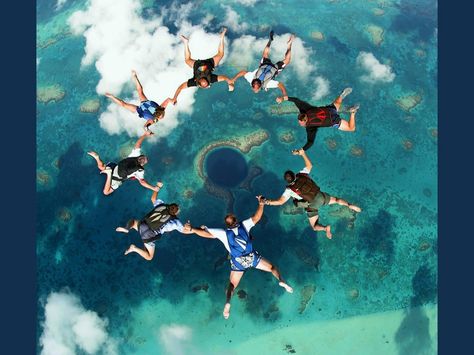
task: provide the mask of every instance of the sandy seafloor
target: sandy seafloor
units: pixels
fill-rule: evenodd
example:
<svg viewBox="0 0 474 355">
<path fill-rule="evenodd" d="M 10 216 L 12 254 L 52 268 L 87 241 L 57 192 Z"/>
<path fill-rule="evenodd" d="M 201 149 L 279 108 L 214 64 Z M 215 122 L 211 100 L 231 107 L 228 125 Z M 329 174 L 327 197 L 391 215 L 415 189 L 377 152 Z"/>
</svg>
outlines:
<svg viewBox="0 0 474 355">
<path fill-rule="evenodd" d="M 313 103 L 326 104 L 346 85 L 354 88 L 346 103 L 361 102 L 355 134 L 329 129 L 320 130 L 309 155 L 314 165 L 313 175 L 324 191 L 359 204 L 364 210 L 353 221 L 352 214 L 337 206 L 321 209 L 322 221 L 332 224 L 334 236 L 330 241 L 321 234 L 316 237 L 302 214 L 284 214 L 292 208 L 266 207 L 264 220 L 253 230 L 256 250 L 276 264 L 295 291 L 291 296 L 278 287 L 271 275 L 253 270 L 247 273 L 238 288 L 247 294 L 235 295 L 230 319 L 225 321 L 221 314 L 229 269 L 221 243 L 173 233 L 158 243 L 154 261 L 146 262 L 136 255 L 122 256 L 130 242 L 140 244 L 136 233 L 120 237 L 113 229 L 132 216 L 139 217 L 148 211 L 150 193 L 131 181 L 107 198 L 101 194 L 103 178 L 85 152 L 93 147 L 107 160 L 117 160 L 121 147 L 130 147 L 134 138 L 126 134 L 110 135 L 100 127 L 98 118 L 109 102 L 95 91 L 100 76 L 93 65 L 81 67 L 85 37 L 69 33 L 67 20 L 72 13 L 88 6 L 84 1 L 69 1 L 57 12 L 54 1 L 38 2 L 38 88 L 57 84 L 66 92 L 61 100 L 37 104 L 37 194 L 38 340 L 45 320 L 43 307 L 49 294 L 66 290 L 80 298 L 85 308 L 108 320 L 107 332 L 116 341 L 119 354 L 275 354 L 282 353 L 321 354 L 432 354 L 437 352 L 437 27 L 436 1 L 324 1 L 258 2 L 251 8 L 234 1 L 230 5 L 250 25 L 246 32 L 264 39 L 269 25 L 281 33 L 295 32 L 315 54 L 318 74 L 330 79 L 330 92 L 321 100 L 312 100 L 312 87 L 292 78 L 290 71 L 280 74 L 290 93 Z M 260 166 L 259 174 L 247 186 L 231 188 L 234 212 L 246 219 L 256 209 L 255 194 L 277 197 L 283 190 L 282 171 L 302 168 L 302 161 L 288 152 L 305 141 L 305 132 L 296 124 L 296 114 L 280 115 L 271 114 L 276 92 L 254 95 L 241 80 L 231 95 L 222 85 L 197 94 L 192 115 L 180 114 L 178 126 L 165 138 L 143 145 L 151 160 L 146 173 L 150 181 L 162 180 L 165 184 L 161 197 L 181 203 L 183 219 L 220 227 L 228 202 L 211 194 L 198 175 L 195 163 L 196 153 L 210 143 L 265 130 L 270 138 L 243 155 L 249 166 Z M 361 80 L 355 57 L 362 51 L 373 53 L 381 62 L 389 64 L 396 76 L 391 83 L 368 83 Z M 196 6 L 189 21 L 209 13 L 218 16 L 219 2 L 207 1 Z M 396 99 L 412 94 L 422 101 L 408 111 L 397 105 Z M 100 107 L 96 113 L 80 113 L 79 107 L 87 99 L 99 99 Z M 377 46 L 366 31 L 369 24 L 383 28 L 383 41 Z M 185 338 L 165 338 L 175 326 L 187 329 Z M 147 11 L 159 13 L 163 4 L 145 3 Z M 218 71 L 234 74 L 235 69 L 226 61 Z M 285 144 L 279 136 L 292 131 L 294 142 Z M 324 37 L 321 41 L 311 37 L 313 31 L 320 31 Z M 208 31 L 217 32 L 220 26 L 211 22 Z M 228 32 L 229 45 L 239 34 Z M 132 96 L 132 85 L 123 94 Z"/>
</svg>

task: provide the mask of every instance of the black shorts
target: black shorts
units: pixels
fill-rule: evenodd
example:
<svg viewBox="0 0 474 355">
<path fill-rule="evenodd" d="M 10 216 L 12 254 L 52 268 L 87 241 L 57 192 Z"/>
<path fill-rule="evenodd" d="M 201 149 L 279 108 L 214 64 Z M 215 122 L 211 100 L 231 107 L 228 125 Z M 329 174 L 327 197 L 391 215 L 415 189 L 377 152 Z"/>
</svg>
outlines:
<svg viewBox="0 0 474 355">
<path fill-rule="evenodd" d="M 198 71 L 196 70 L 201 66 L 206 65 L 210 67 L 210 70 L 214 70 L 215 66 L 215 63 L 213 58 L 207 58 L 209 59 L 200 60 L 202 59 L 195 60 L 193 68 L 194 71 Z"/>
</svg>

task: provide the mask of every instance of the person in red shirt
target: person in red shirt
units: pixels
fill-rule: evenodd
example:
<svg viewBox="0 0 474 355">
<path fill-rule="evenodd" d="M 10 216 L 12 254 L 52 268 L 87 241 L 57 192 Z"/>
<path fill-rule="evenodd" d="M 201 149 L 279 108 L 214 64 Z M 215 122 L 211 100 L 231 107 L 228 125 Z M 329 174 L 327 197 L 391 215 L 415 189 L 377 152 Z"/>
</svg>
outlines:
<svg viewBox="0 0 474 355">
<path fill-rule="evenodd" d="M 343 99 L 352 92 L 352 88 L 345 88 L 342 92 L 330 105 L 320 107 L 311 105 L 295 97 L 282 96 L 279 99 L 293 102 L 299 110 L 298 121 L 301 126 L 306 128 L 307 136 L 307 143 L 301 148 L 293 150 L 294 153 L 300 149 L 307 150 L 313 145 L 318 129 L 322 127 L 332 127 L 337 128 L 342 131 L 354 132 L 356 128 L 355 119 L 356 112 L 359 108 L 358 104 L 349 108 L 350 118 L 348 121 L 341 119 L 339 112 Z"/>
</svg>

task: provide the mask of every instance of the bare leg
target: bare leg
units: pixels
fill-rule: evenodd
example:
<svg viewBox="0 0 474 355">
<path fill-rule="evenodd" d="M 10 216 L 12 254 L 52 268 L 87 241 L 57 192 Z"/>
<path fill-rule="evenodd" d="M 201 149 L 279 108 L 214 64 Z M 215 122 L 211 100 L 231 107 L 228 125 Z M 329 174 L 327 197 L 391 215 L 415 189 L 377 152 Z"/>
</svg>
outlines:
<svg viewBox="0 0 474 355">
<path fill-rule="evenodd" d="M 285 56 L 283 62 L 285 65 L 286 66 L 290 63 L 291 59 L 291 51 L 292 43 L 294 39 L 295 36 L 292 33 L 290 37 L 290 38 L 287 43 L 287 50 L 285 54 Z"/>
<path fill-rule="evenodd" d="M 220 34 L 221 37 L 220 42 L 218 49 L 218 53 L 213 57 L 214 63 L 215 66 L 217 67 L 224 55 L 224 39 L 227 29 L 225 26 Z"/>
<path fill-rule="evenodd" d="M 189 47 L 189 39 L 186 37 L 182 35 L 180 35 L 181 39 L 182 40 L 184 44 L 185 54 L 185 62 L 189 67 L 193 68 L 195 60 L 194 61 L 191 57 L 191 53 Z"/>
<path fill-rule="evenodd" d="M 113 193 L 114 191 L 111 186 L 112 180 L 112 170 L 110 169 L 105 169 L 100 173 L 105 173 L 107 177 L 106 180 L 103 191 L 104 195 L 109 195 Z"/>
<path fill-rule="evenodd" d="M 319 215 L 315 215 L 317 216 L 309 217 L 308 219 L 312 229 L 316 231 L 324 231 L 326 232 L 326 236 L 329 240 L 330 239 L 332 238 L 331 227 L 330 225 L 324 226 L 320 224 L 317 223 L 318 219 L 319 219 Z"/>
<path fill-rule="evenodd" d="M 137 90 L 139 96 L 140 102 L 148 100 L 143 91 L 143 88 L 138 78 L 137 74 L 135 70 L 132 70 L 132 76 L 134 80 L 136 86 L 136 90 Z"/>
<path fill-rule="evenodd" d="M 343 99 L 347 96 L 352 92 L 352 88 L 348 87 L 349 88 L 345 88 L 337 98 L 333 101 L 333 105 L 335 106 L 337 111 L 339 111 L 342 103 Z"/>
<path fill-rule="evenodd" d="M 349 121 L 341 120 L 339 128 L 339 130 L 344 131 L 355 131 L 356 127 L 355 120 L 355 112 L 351 112 Z"/>
<path fill-rule="evenodd" d="M 345 206 L 356 212 L 361 212 L 361 208 L 355 205 L 353 205 L 342 199 L 336 197 L 332 197 L 332 195 L 328 204 L 330 205 L 336 203 L 340 205 Z"/>
<path fill-rule="evenodd" d="M 279 285 L 284 288 L 287 292 L 292 293 L 293 293 L 293 289 L 284 281 L 277 267 L 273 265 L 267 260 L 264 258 L 262 258 L 256 267 L 257 269 L 268 272 L 271 272 L 274 277 L 279 281 Z"/>
<path fill-rule="evenodd" d="M 263 51 L 262 56 L 264 58 L 269 58 L 270 48 L 272 40 L 273 42 L 273 37 L 274 33 L 275 32 L 271 31 L 269 36 L 269 40 L 266 45 L 266 46 Z"/>
<path fill-rule="evenodd" d="M 226 292 L 226 302 L 223 311 L 223 315 L 225 319 L 228 319 L 230 315 L 230 301 L 235 289 L 236 289 L 244 273 L 244 272 L 235 271 L 231 271 L 230 276 L 229 284 L 227 289 Z"/>
<path fill-rule="evenodd" d="M 106 168 L 105 164 L 102 162 L 99 156 L 96 152 L 92 151 L 86 153 L 95 159 L 99 170 L 102 171 Z"/>
<path fill-rule="evenodd" d="M 121 106 L 134 113 L 136 112 L 137 106 L 133 104 L 128 103 L 120 99 L 109 93 L 106 93 L 105 95 L 117 104 Z"/>
<path fill-rule="evenodd" d="M 118 232 L 125 233 L 129 233 L 130 228 L 131 229 L 136 229 L 134 230 L 138 231 L 138 225 L 139 221 L 137 220 L 133 220 L 133 224 L 129 227 L 131 228 L 124 227 L 120 227 L 120 226 L 116 228 L 117 233 Z"/>
<path fill-rule="evenodd" d="M 142 249 L 137 247 L 133 244 L 131 244 L 129 248 L 125 251 L 124 255 L 128 255 L 129 253 L 134 252 L 138 254 L 145 259 L 149 261 L 153 259 L 154 255 L 155 248 L 154 246 L 152 247 L 145 244 L 145 249 Z"/>
<path fill-rule="evenodd" d="M 341 103 L 342 105 L 342 100 L 343 100 L 341 96 L 338 96 L 333 102 L 333 104 L 336 108 L 337 111 L 341 110 L 340 109 Z"/>
</svg>

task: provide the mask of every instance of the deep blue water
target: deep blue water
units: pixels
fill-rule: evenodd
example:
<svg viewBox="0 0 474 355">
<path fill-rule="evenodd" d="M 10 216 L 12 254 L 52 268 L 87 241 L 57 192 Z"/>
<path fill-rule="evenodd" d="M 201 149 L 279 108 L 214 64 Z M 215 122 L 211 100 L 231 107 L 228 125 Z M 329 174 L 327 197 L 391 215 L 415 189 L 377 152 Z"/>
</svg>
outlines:
<svg viewBox="0 0 474 355">
<path fill-rule="evenodd" d="M 206 158 L 206 171 L 209 178 L 215 183 L 220 186 L 229 187 L 235 187 L 245 179 L 248 173 L 248 168 L 244 157 L 240 153 L 235 150 L 227 148 L 222 148 L 211 151 Z"/>
</svg>

